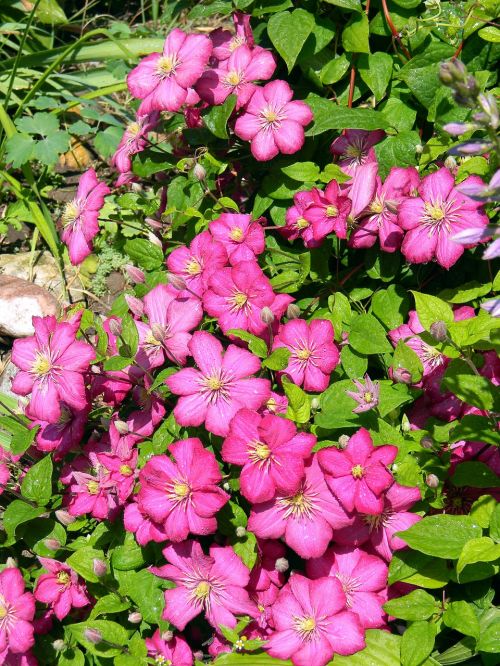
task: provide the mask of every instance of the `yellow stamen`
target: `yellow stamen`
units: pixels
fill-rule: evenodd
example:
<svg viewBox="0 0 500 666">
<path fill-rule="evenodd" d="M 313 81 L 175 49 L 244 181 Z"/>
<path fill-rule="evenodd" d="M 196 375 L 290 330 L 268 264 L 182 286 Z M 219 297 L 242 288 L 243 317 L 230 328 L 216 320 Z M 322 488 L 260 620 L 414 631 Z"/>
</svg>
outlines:
<svg viewBox="0 0 500 666">
<path fill-rule="evenodd" d="M 198 275 L 201 273 L 202 269 L 200 262 L 196 259 L 195 258 L 191 258 L 187 263 L 185 267 L 185 270 L 188 274 L 193 276 Z"/>
<path fill-rule="evenodd" d="M 309 222 L 304 218 L 303 217 L 299 217 L 296 221 L 295 225 L 298 230 L 306 229 L 310 226 Z"/>
<path fill-rule="evenodd" d="M 130 137 L 134 137 L 138 135 L 141 130 L 139 123 L 135 122 L 131 122 L 127 127 L 127 133 Z"/>
<path fill-rule="evenodd" d="M 364 470 L 362 466 L 361 465 L 357 465 L 353 467 L 352 466 L 351 472 L 352 476 L 356 479 L 360 479 L 362 478 L 364 474 Z"/>
<path fill-rule="evenodd" d="M 121 474 L 124 476 L 128 476 L 132 475 L 133 471 L 128 465 L 121 465 L 119 469 L 120 474 Z"/>
<path fill-rule="evenodd" d="M 8 612 L 6 607 L 2 604 L 0 604 L 0 619 L 5 618 Z"/>
<path fill-rule="evenodd" d="M 206 378 L 206 384 L 208 388 L 214 391 L 220 390 L 223 386 L 224 384 L 222 380 L 216 377 L 210 377 Z"/>
<path fill-rule="evenodd" d="M 259 442 L 255 447 L 254 451 L 257 458 L 261 460 L 265 460 L 269 458 L 271 454 L 271 452 L 269 448 L 265 443 Z"/>
<path fill-rule="evenodd" d="M 177 63 L 174 57 L 170 56 L 163 56 L 158 60 L 157 67 L 157 73 L 165 75 L 170 75 L 174 69 Z"/>
<path fill-rule="evenodd" d="M 205 599 L 209 596 L 211 587 L 210 583 L 207 581 L 201 581 L 197 586 L 194 591 L 194 595 L 197 599 L 201 600 Z"/>
<path fill-rule="evenodd" d="M 310 357 L 312 353 L 310 350 L 303 348 L 305 349 L 301 349 L 296 352 L 296 357 L 301 360 L 308 360 Z"/>
<path fill-rule="evenodd" d="M 70 575 L 65 571 L 59 571 L 56 576 L 57 582 L 61 585 L 68 585 L 70 582 Z"/>
<path fill-rule="evenodd" d="M 50 359 L 46 355 L 39 353 L 37 353 L 36 357 L 31 369 L 31 373 L 41 376 L 45 375 L 51 370 L 52 366 Z"/>
<path fill-rule="evenodd" d="M 233 86 L 237 86 L 241 81 L 241 76 L 238 72 L 233 70 L 226 75 L 225 80 L 229 85 Z"/>
<path fill-rule="evenodd" d="M 87 484 L 87 488 L 88 492 L 92 495 L 94 495 L 98 494 L 99 490 L 99 483 L 96 481 L 89 481 Z"/>
<path fill-rule="evenodd" d="M 181 499 L 185 497 L 190 493 L 190 489 L 189 487 L 186 483 L 180 482 L 176 482 L 173 486 L 173 491 L 177 498 Z"/>
<path fill-rule="evenodd" d="M 248 299 L 247 295 L 243 293 L 239 292 L 232 297 L 232 300 L 234 304 L 237 308 L 242 308 L 246 303 Z"/>
<path fill-rule="evenodd" d="M 63 226 L 67 226 L 69 224 L 74 222 L 79 215 L 79 207 L 75 200 L 73 200 L 66 204 L 64 211 L 61 218 Z"/>
<path fill-rule="evenodd" d="M 231 240 L 236 241 L 241 241 L 243 238 L 243 230 L 239 227 L 234 227 L 230 232 L 230 236 Z"/>
<path fill-rule="evenodd" d="M 326 209 L 326 215 L 329 217 L 337 217 L 339 212 L 337 207 L 333 205 L 329 205 Z"/>
<path fill-rule="evenodd" d="M 445 218 L 446 214 L 442 206 L 437 204 L 425 203 L 425 209 L 427 214 L 431 219 L 436 221 L 440 221 Z"/>
<path fill-rule="evenodd" d="M 368 391 L 363 393 L 363 400 L 367 403 L 368 403 L 372 402 L 373 398 L 373 394 L 370 392 Z"/>
</svg>

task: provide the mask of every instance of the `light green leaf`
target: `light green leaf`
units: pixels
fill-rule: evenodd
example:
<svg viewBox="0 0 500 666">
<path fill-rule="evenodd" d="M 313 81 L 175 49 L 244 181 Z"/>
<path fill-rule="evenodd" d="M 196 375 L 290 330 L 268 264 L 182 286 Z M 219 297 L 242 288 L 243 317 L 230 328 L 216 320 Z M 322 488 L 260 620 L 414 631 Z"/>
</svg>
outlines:
<svg viewBox="0 0 500 666">
<path fill-rule="evenodd" d="M 392 347 L 387 339 L 386 332 L 377 319 L 372 314 L 362 314 L 355 317 L 351 322 L 351 328 L 349 334 L 349 343 L 355 350 L 364 355 L 384 353 L 391 353 Z"/>
<path fill-rule="evenodd" d="M 416 310 L 420 321 L 425 330 L 429 331 L 432 324 L 438 321 L 442 321 L 446 323 L 450 323 L 454 321 L 453 310 L 446 302 L 432 295 L 411 291 L 415 299 Z"/>
<path fill-rule="evenodd" d="M 479 636 L 480 629 L 478 620 L 476 614 L 473 609 L 473 606 L 465 601 L 453 601 L 449 603 L 443 616 L 443 620 L 445 625 L 465 635 L 473 637 L 477 639 Z"/>
<path fill-rule="evenodd" d="M 86 580 L 95 583 L 99 582 L 99 578 L 94 571 L 94 559 L 105 561 L 104 551 L 95 549 L 91 547 L 83 547 L 74 552 L 65 562 L 70 566 L 80 575 Z"/>
<path fill-rule="evenodd" d="M 369 20 L 365 13 L 353 15 L 342 31 L 342 44 L 346 52 L 366 53 L 370 53 L 369 40 Z"/>
<path fill-rule="evenodd" d="M 310 415 L 310 398 L 302 389 L 283 377 L 282 382 L 284 391 L 288 399 L 288 407 L 286 417 L 300 424 L 309 421 Z"/>
<path fill-rule="evenodd" d="M 412 130 L 408 131 L 403 131 L 394 136 L 388 136 L 379 143 L 374 148 L 379 165 L 379 171 L 382 178 L 385 178 L 391 169 L 396 166 L 401 167 L 413 166 L 417 163 L 416 152 L 416 147 L 420 142 L 420 135 L 415 131 Z"/>
<path fill-rule="evenodd" d="M 476 488 L 494 488 L 500 486 L 500 479 L 488 465 L 479 461 L 467 461 L 457 465 L 451 479 L 453 485 L 460 487 L 464 487 L 468 486 Z"/>
<path fill-rule="evenodd" d="M 6 148 L 5 159 L 8 165 L 10 163 L 15 168 L 19 168 L 26 163 L 32 158 L 36 143 L 34 139 L 27 134 L 16 133 L 6 140 Z"/>
<path fill-rule="evenodd" d="M 276 13 L 269 19 L 267 27 L 268 34 L 272 43 L 285 62 L 290 73 L 307 39 L 311 33 L 315 25 L 314 16 L 310 13 L 303 9 L 296 9 L 291 12 L 287 11 Z"/>
<path fill-rule="evenodd" d="M 129 256 L 132 261 L 145 270 L 154 270 L 162 267 L 164 259 L 162 249 L 156 245 L 145 239 L 138 238 L 136 239 L 126 241 L 124 248 L 124 252 Z"/>
<path fill-rule="evenodd" d="M 405 369 L 409 371 L 411 375 L 411 382 L 416 383 L 420 381 L 423 371 L 423 366 L 419 357 L 403 340 L 399 340 L 396 349 L 394 353 L 392 365 L 393 370 L 398 369 Z"/>
<path fill-rule="evenodd" d="M 401 646 L 401 666 L 421 666 L 431 653 L 434 647 L 436 632 L 436 625 L 425 621 L 417 621 L 408 626 L 402 637 Z"/>
<path fill-rule="evenodd" d="M 289 360 L 290 356 L 290 350 L 286 348 L 282 347 L 274 350 L 267 358 L 262 361 L 262 366 L 270 369 L 275 371 L 284 370 L 288 365 Z"/>
<path fill-rule="evenodd" d="M 52 494 L 52 478 L 53 466 L 51 456 L 47 455 L 29 469 L 24 478 L 21 485 L 21 492 L 22 496 L 43 506 L 48 503 Z"/>
<path fill-rule="evenodd" d="M 265 342 L 260 338 L 252 334 L 247 331 L 240 329 L 231 329 L 226 332 L 226 336 L 233 336 L 242 340 L 248 343 L 249 350 L 253 353 L 261 358 L 266 358 L 268 354 L 267 346 Z"/>
<path fill-rule="evenodd" d="M 71 624 L 66 627 L 73 638 L 89 652 L 93 655 L 110 657 L 118 655 L 123 651 L 121 646 L 126 646 L 128 641 L 128 632 L 119 624 L 114 622 L 103 620 L 86 620 L 85 622 Z M 95 629 L 102 635 L 103 641 L 97 644 L 91 643 L 85 638 L 85 629 Z"/>
<path fill-rule="evenodd" d="M 313 162 L 297 162 L 281 169 L 283 173 L 294 180 L 301 182 L 314 182 L 318 180 L 320 175 L 320 168 Z"/>
<path fill-rule="evenodd" d="M 493 540 L 489 537 L 480 537 L 469 540 L 464 546 L 457 563 L 457 574 L 460 574 L 468 564 L 473 564 L 477 562 L 493 562 L 500 558 L 500 544 L 495 544 Z"/>
<path fill-rule="evenodd" d="M 350 63 L 345 54 L 342 54 L 334 58 L 324 65 L 320 73 L 320 80 L 325 85 L 330 85 L 335 83 L 342 79 L 349 69 Z"/>
<path fill-rule="evenodd" d="M 384 604 L 384 609 L 388 614 L 404 620 L 413 621 L 419 621 L 426 620 L 438 611 L 438 604 L 435 598 L 431 595 L 423 590 L 415 590 L 404 596 L 390 600 Z"/>
<path fill-rule="evenodd" d="M 444 515 L 427 516 L 404 532 L 396 534 L 412 548 L 426 554 L 445 559 L 458 559 L 466 543 L 470 540 L 481 536 L 482 529 L 467 516 Z"/>
<path fill-rule="evenodd" d="M 476 375 L 466 362 L 460 359 L 454 359 L 447 368 L 441 383 L 441 390 L 446 391 L 450 391 L 461 400 L 482 410 L 492 410 L 499 411 L 500 397 L 498 390 L 487 378 L 480 375 Z"/>
<path fill-rule="evenodd" d="M 377 101 L 381 100 L 385 93 L 388 85 L 391 79 L 393 66 L 393 59 L 389 54 L 379 51 L 375 53 L 361 56 L 358 63 L 358 69 L 361 77 L 373 93 Z"/>
</svg>

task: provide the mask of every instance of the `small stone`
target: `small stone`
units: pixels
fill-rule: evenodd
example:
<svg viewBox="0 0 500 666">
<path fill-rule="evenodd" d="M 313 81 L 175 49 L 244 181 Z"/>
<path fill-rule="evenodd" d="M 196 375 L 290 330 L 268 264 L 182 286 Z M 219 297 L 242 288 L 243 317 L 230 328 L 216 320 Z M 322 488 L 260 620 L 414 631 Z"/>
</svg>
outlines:
<svg viewBox="0 0 500 666">
<path fill-rule="evenodd" d="M 46 289 L 25 280 L 15 277 L 0 274 L 0 333 L 16 338 L 33 335 L 34 331 L 32 320 L 33 315 L 41 317 L 51 315 L 58 316 L 58 301 Z"/>
</svg>

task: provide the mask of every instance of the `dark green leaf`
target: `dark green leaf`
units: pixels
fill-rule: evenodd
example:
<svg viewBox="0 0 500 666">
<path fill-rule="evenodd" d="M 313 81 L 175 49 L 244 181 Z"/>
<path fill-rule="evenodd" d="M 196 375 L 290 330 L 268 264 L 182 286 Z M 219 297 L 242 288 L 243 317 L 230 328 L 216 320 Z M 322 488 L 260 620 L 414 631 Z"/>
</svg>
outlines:
<svg viewBox="0 0 500 666">
<path fill-rule="evenodd" d="M 389 54 L 379 51 L 375 53 L 361 56 L 358 63 L 358 67 L 361 77 L 373 93 L 377 101 L 380 101 L 384 95 L 391 78 L 393 66 L 393 59 Z"/>
<path fill-rule="evenodd" d="M 364 355 L 384 353 L 388 353 L 392 351 L 392 347 L 388 341 L 385 330 L 376 318 L 370 314 L 361 314 L 352 319 L 349 335 L 349 342 L 356 351 Z"/>
<path fill-rule="evenodd" d="M 353 15 L 344 28 L 342 32 L 342 44 L 346 52 L 366 53 L 370 53 L 369 40 L 369 23 L 367 15 L 364 13 L 358 13 Z"/>
<path fill-rule="evenodd" d="M 420 137 L 418 133 L 414 131 L 403 131 L 395 136 L 388 136 L 381 142 L 374 147 L 379 165 L 379 171 L 382 178 L 385 178 L 393 167 L 405 167 L 415 165 L 417 161 L 416 156 L 416 147 L 420 142 Z"/>
<path fill-rule="evenodd" d="M 144 269 L 149 271 L 157 269 L 163 265 L 164 259 L 162 249 L 156 245 L 145 239 L 134 239 L 126 241 L 124 248 L 125 253 L 130 257 L 132 261 Z"/>
<path fill-rule="evenodd" d="M 458 487 L 464 487 L 468 486 L 478 488 L 500 487 L 500 479 L 489 466 L 479 461 L 467 461 L 457 465 L 451 479 L 453 484 Z"/>
<path fill-rule="evenodd" d="M 33 501 L 42 506 L 48 503 L 52 494 L 52 478 L 53 466 L 51 456 L 47 455 L 29 469 L 24 478 L 21 485 L 21 494 L 26 498 Z"/>
<path fill-rule="evenodd" d="M 374 130 L 377 129 L 387 129 L 389 124 L 382 113 L 371 109 L 361 108 L 351 109 L 335 104 L 333 101 L 311 94 L 305 100 L 311 108 L 314 114 L 313 124 L 306 131 L 306 136 L 315 136 L 329 130 L 338 130 L 351 128 L 356 129 Z"/>
<path fill-rule="evenodd" d="M 275 14 L 268 20 L 267 31 L 270 39 L 274 46 L 285 62 L 290 73 L 301 50 L 312 31 L 315 25 L 314 16 L 305 10 L 299 8 L 291 12 L 286 11 Z"/>
<path fill-rule="evenodd" d="M 229 95 L 229 96 L 224 103 L 218 106 L 212 106 L 209 111 L 203 114 L 203 119 L 206 126 L 216 137 L 223 139 L 228 138 L 227 127 L 227 122 L 235 107 L 236 103 L 236 95 Z"/>
</svg>

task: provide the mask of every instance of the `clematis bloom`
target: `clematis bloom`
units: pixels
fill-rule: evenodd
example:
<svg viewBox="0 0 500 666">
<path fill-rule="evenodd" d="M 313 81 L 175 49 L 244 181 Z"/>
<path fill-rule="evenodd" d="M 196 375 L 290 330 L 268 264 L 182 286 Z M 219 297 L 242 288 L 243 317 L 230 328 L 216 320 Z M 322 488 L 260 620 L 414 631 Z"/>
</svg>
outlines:
<svg viewBox="0 0 500 666">
<path fill-rule="evenodd" d="M 138 115 L 135 120 L 128 125 L 112 158 L 112 163 L 116 168 L 120 174 L 126 174 L 132 171 L 132 165 L 131 156 L 142 151 L 148 145 L 147 136 L 158 125 L 160 118 L 160 113 L 156 111 L 152 113 L 144 115 Z"/>
<path fill-rule="evenodd" d="M 254 260 L 256 255 L 261 254 L 265 248 L 265 240 L 264 231 L 259 221 L 252 221 L 251 215 L 247 214 L 231 213 L 223 213 L 209 224 L 209 230 L 215 240 L 223 244 L 227 252 L 231 264 L 243 261 Z"/>
<path fill-rule="evenodd" d="M 385 132 L 381 130 L 369 131 L 361 130 L 347 129 L 344 133 L 332 142 L 330 149 L 333 155 L 339 157 L 339 164 L 346 173 L 353 174 L 359 166 L 372 162 L 376 162 L 376 158 L 373 146 L 380 142 L 385 136 Z"/>
<path fill-rule="evenodd" d="M 176 249 L 167 257 L 167 266 L 170 272 L 184 281 L 188 290 L 198 296 L 202 296 L 207 286 L 208 278 L 215 272 L 227 264 L 227 253 L 223 244 L 214 240 L 209 232 L 205 231 L 199 234 L 194 238 L 189 247 L 185 246 Z"/>
<path fill-rule="evenodd" d="M 43 574 L 38 578 L 34 592 L 34 596 L 37 601 L 51 605 L 57 618 L 60 620 L 64 619 L 70 612 L 72 608 L 80 608 L 89 604 L 90 600 L 87 595 L 85 585 L 79 582 L 78 574 L 67 565 L 50 558 L 39 557 L 39 560 L 42 565 L 49 573 Z"/>
<path fill-rule="evenodd" d="M 27 652 L 34 644 L 34 631 L 33 622 L 35 611 L 35 601 L 33 595 L 29 592 L 25 592 L 25 583 L 20 570 L 14 567 L 7 567 L 0 572 L 0 659 L 8 651 L 16 655 Z"/>
<path fill-rule="evenodd" d="M 148 656 L 152 657 L 159 666 L 163 664 L 166 666 L 169 664 L 177 666 L 192 666 L 194 658 L 191 650 L 185 639 L 179 635 L 175 635 L 168 641 L 164 641 L 158 628 L 151 638 L 146 638 L 145 643 L 148 650 Z"/>
</svg>

